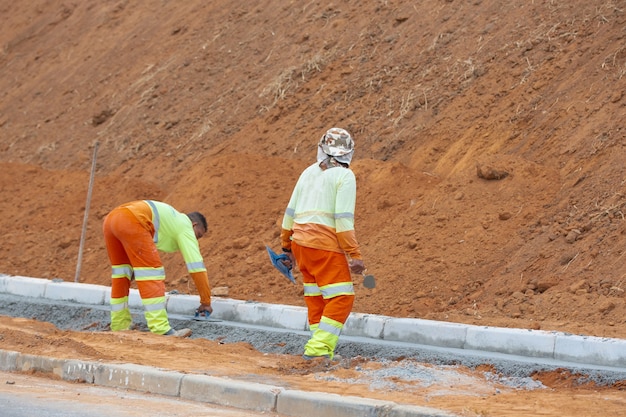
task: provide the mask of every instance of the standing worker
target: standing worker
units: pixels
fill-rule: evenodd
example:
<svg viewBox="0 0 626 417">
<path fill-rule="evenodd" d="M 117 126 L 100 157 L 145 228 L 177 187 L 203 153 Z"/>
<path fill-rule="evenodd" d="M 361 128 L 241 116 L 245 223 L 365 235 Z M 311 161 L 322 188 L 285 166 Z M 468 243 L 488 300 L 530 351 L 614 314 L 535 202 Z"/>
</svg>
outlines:
<svg viewBox="0 0 626 417">
<path fill-rule="evenodd" d="M 354 151 L 354 143 L 350 134 L 344 129 L 332 128 L 323 135 L 318 145 L 317 161 L 302 172 L 295 186 L 283 218 L 281 234 L 282 251 L 287 254 L 292 265 L 297 264 L 303 277 L 305 301 L 308 309 L 308 319 L 311 335 L 305 346 L 303 358 L 308 359 L 323 357 L 333 360 L 340 333 L 351 311 L 355 297 L 351 273 L 360 274 L 365 270 L 354 228 L 354 215 L 356 199 L 356 178 L 350 167 Z"/>
<path fill-rule="evenodd" d="M 191 329 L 175 330 L 170 326 L 165 304 L 165 271 L 158 252 L 181 252 L 189 272 L 200 294 L 200 305 L 197 311 L 206 314 L 212 313 L 210 287 L 207 273 L 199 247 L 198 241 L 208 230 L 205 217 L 197 212 L 182 214 L 166 203 L 149 200 L 142 200 L 124 204 L 111 211 L 106 217 L 103 224 L 105 242 L 112 269 L 111 304 L 111 331 L 130 330 L 132 319 L 128 305 L 128 299 L 131 280 L 136 280 L 144 309 L 144 313 L 147 324 L 152 333 L 182 337 L 191 336 Z"/>
</svg>

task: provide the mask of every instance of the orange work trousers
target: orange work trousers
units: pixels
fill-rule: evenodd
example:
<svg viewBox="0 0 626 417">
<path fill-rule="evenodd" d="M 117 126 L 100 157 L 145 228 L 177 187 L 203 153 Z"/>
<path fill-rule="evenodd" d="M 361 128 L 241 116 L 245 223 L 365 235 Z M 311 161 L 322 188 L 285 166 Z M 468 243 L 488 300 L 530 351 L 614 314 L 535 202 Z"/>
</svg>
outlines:
<svg viewBox="0 0 626 417">
<path fill-rule="evenodd" d="M 110 212 L 104 220 L 103 229 L 104 237 L 109 259 L 113 270 L 111 292 L 111 301 L 127 298 L 129 294 L 131 280 L 135 270 L 147 271 L 153 278 L 148 277 L 136 280 L 137 286 L 144 305 L 150 304 L 152 299 L 159 304 L 165 299 L 164 268 L 157 249 L 153 241 L 153 231 L 141 224 L 129 209 L 122 207 L 118 207 Z M 148 326 L 152 332 L 161 334 L 167 332 L 170 328 L 165 308 L 156 307 L 150 312 L 146 311 L 146 318 Z M 120 275 L 119 271 L 129 271 Z"/>
<path fill-rule="evenodd" d="M 333 294 L 333 288 L 342 284 L 352 284 L 352 277 L 346 256 L 342 253 L 317 249 L 301 246 L 292 241 L 292 250 L 303 279 L 304 284 L 316 284 L 320 291 L 318 295 L 305 295 L 305 300 L 308 310 L 309 325 L 314 326 L 320 323 L 322 315 L 344 325 L 352 309 L 354 301 L 354 293 L 351 287 L 349 293 L 341 292 L 337 294 Z"/>
</svg>

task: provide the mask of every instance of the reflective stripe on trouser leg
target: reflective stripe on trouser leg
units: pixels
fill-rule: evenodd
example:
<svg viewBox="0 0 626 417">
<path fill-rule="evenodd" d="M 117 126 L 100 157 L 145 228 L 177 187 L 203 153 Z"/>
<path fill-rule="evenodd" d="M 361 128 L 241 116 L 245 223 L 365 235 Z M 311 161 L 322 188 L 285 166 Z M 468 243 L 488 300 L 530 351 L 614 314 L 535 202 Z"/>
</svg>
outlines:
<svg viewBox="0 0 626 417">
<path fill-rule="evenodd" d="M 111 318 L 111 331 L 117 331 L 126 330 L 130 329 L 132 323 L 132 319 L 130 311 L 128 307 L 128 296 L 118 298 L 111 298 L 110 302 L 111 308 L 110 314 Z"/>
<path fill-rule="evenodd" d="M 111 297 L 110 301 L 111 309 L 110 313 L 111 323 L 111 330 L 116 331 L 129 330 L 132 324 L 132 317 L 128 305 L 128 297 L 130 286 L 130 278 L 132 275 L 132 267 L 129 265 L 114 265 L 112 268 L 112 276 Z"/>
<path fill-rule="evenodd" d="M 137 280 L 137 285 L 142 299 L 142 303 L 144 307 L 144 314 L 148 327 L 152 333 L 161 334 L 168 332 L 171 328 L 166 309 L 165 286 L 163 280 Z"/>
<path fill-rule="evenodd" d="M 309 325 L 312 334 L 310 339 L 305 346 L 305 356 L 322 356 L 327 355 L 332 358 L 343 326 L 351 311 L 354 300 L 354 290 L 348 263 L 345 254 L 300 246 L 296 242 L 292 242 L 292 250 L 303 278 L 304 286 L 304 298 L 307 306 Z"/>
<path fill-rule="evenodd" d="M 156 281 L 165 279 L 165 268 L 161 265 L 154 267 L 150 266 L 150 267 L 138 266 L 134 268 L 134 277 L 137 282 L 144 281 Z"/>
<path fill-rule="evenodd" d="M 322 356 L 327 355 L 332 359 L 341 332 L 353 305 L 354 299 L 352 283 L 341 283 L 339 284 L 327 286 L 322 289 L 322 296 L 309 296 L 305 297 L 306 303 L 309 309 L 316 309 L 322 307 L 324 312 L 319 323 L 315 324 L 310 324 L 311 333 L 311 337 L 305 346 L 305 350 L 304 354 L 308 356 Z M 326 296 L 331 297 L 326 300 Z M 347 294 L 342 293 L 346 290 Z M 329 317 L 331 314 L 334 318 Z"/>
<path fill-rule="evenodd" d="M 321 356 L 328 355 L 332 360 L 337 343 L 345 322 L 352 308 L 354 297 L 353 283 L 349 282 L 341 282 L 341 283 L 326 285 L 320 289 L 322 297 L 306 297 L 307 305 L 315 304 L 321 298 L 324 305 L 324 314 L 317 326 L 311 326 L 312 331 L 312 335 L 305 347 L 304 354 L 308 356 Z"/>
<path fill-rule="evenodd" d="M 313 330 L 313 326 L 317 326 L 319 323 L 323 314 L 325 303 L 319 288 L 315 283 L 304 282 L 304 296 L 307 307 L 308 321 L 311 330 Z M 308 278 L 303 274 L 304 280 Z"/>
<path fill-rule="evenodd" d="M 304 354 L 308 356 L 323 356 L 327 355 L 331 360 L 334 356 L 334 351 L 338 342 L 339 336 L 344 325 L 341 323 L 323 316 L 318 327 L 305 345 Z"/>
</svg>

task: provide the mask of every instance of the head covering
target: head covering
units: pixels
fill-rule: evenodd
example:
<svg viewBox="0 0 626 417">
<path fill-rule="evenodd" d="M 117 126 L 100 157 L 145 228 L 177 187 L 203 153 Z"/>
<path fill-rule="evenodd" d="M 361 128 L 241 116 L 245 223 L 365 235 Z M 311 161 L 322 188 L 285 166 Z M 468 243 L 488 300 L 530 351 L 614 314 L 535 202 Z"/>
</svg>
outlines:
<svg viewBox="0 0 626 417">
<path fill-rule="evenodd" d="M 319 142 L 317 158 L 318 162 L 322 162 L 330 157 L 341 163 L 349 165 L 351 162 L 354 152 L 354 142 L 350 134 L 344 129 L 335 127 L 328 130 L 322 137 Z"/>
</svg>

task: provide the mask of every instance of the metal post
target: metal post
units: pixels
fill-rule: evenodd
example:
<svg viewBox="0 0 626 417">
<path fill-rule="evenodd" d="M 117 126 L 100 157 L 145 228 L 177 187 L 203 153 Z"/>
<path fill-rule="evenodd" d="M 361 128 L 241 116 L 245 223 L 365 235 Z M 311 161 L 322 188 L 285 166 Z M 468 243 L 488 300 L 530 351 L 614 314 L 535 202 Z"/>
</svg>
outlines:
<svg viewBox="0 0 626 417">
<path fill-rule="evenodd" d="M 82 262 L 83 250 L 87 228 L 88 216 L 90 205 L 93 187 L 95 173 L 97 154 L 99 144 L 96 140 L 94 147 L 90 180 L 87 197 L 82 230 L 77 264 L 74 282 L 79 282 L 80 271 Z"/>
</svg>

